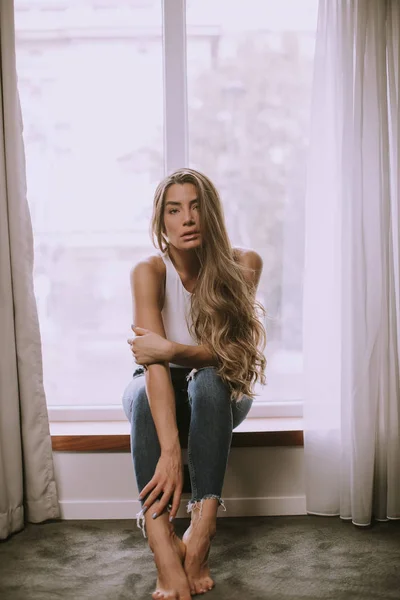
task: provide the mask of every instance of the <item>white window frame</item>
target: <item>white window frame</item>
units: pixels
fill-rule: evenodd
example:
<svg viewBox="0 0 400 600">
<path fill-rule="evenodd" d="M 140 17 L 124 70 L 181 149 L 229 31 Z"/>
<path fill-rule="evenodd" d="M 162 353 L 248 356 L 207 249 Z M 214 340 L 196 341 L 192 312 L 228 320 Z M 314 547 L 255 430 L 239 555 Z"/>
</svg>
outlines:
<svg viewBox="0 0 400 600">
<path fill-rule="evenodd" d="M 186 0 L 162 0 L 164 80 L 164 141 L 165 175 L 177 169 L 189 165 L 188 145 L 187 72 L 186 7 Z"/>
<path fill-rule="evenodd" d="M 160 0 L 162 4 L 162 16 L 164 76 L 164 169 L 167 174 L 178 168 L 189 164 L 188 143 L 187 60 L 186 19 L 186 0 Z M 50 422 L 85 421 L 127 421 L 122 405 L 98 406 L 61 406 L 49 405 L 48 412 Z M 294 401 L 254 401 L 248 416 L 250 418 L 298 418 L 303 416 L 303 401 L 301 399 Z"/>
</svg>

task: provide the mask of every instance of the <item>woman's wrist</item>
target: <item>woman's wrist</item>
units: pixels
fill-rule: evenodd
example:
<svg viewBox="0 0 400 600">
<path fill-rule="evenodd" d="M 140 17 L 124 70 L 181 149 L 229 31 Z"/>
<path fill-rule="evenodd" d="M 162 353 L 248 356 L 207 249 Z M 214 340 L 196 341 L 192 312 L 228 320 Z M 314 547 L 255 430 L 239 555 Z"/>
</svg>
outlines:
<svg viewBox="0 0 400 600">
<path fill-rule="evenodd" d="M 172 455 L 177 453 L 177 452 L 181 453 L 181 450 L 178 430 L 175 437 L 163 442 L 160 444 L 161 448 L 161 453 L 165 455 Z"/>
<path fill-rule="evenodd" d="M 174 362 L 176 351 L 176 343 L 173 341 L 169 341 L 169 346 L 167 360 L 172 363 Z"/>
</svg>

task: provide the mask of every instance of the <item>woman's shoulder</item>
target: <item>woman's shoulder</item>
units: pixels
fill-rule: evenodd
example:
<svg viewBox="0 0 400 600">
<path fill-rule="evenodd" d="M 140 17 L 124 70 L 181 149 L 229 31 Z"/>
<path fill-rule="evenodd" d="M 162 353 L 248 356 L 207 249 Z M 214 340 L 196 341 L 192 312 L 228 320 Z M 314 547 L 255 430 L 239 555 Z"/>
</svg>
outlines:
<svg viewBox="0 0 400 600">
<path fill-rule="evenodd" d="M 235 260 L 240 260 L 243 255 L 247 250 L 247 249 L 240 247 L 234 247 L 232 248 L 233 252 L 233 255 Z"/>
<path fill-rule="evenodd" d="M 166 274 L 166 267 L 160 254 L 151 254 L 153 255 L 144 256 L 139 259 L 131 269 L 131 283 L 132 289 L 137 285 L 142 287 L 143 284 L 154 289 L 156 293 L 161 300 L 161 308 L 163 305 L 163 298 Z"/>
<path fill-rule="evenodd" d="M 141 256 L 135 263 L 132 268 L 134 268 L 138 265 L 142 265 L 144 264 L 149 265 L 151 269 L 161 271 L 165 270 L 165 264 L 162 257 L 161 252 L 158 252 L 154 254 L 149 254 Z"/>
<path fill-rule="evenodd" d="M 149 255 L 143 256 L 138 260 L 137 260 L 135 264 L 132 268 L 132 270 L 138 267 L 143 269 L 143 265 L 147 265 L 147 269 L 151 270 L 153 273 L 157 273 L 161 275 L 165 273 L 166 268 L 162 257 L 160 253 Z"/>
<path fill-rule="evenodd" d="M 165 265 L 160 254 L 154 254 L 140 257 L 130 269 L 130 275 L 131 281 L 135 280 L 140 281 L 149 277 L 153 280 L 159 280 L 162 284 L 166 272 Z"/>
<path fill-rule="evenodd" d="M 257 287 L 260 279 L 263 267 L 263 261 L 260 255 L 254 250 L 246 248 L 235 248 L 233 252 L 237 251 L 235 261 L 236 259 L 238 263 L 246 280 Z"/>
<path fill-rule="evenodd" d="M 154 267 L 155 268 L 162 271 L 165 271 L 165 263 L 162 256 L 161 252 L 157 252 L 148 256 L 147 259 Z"/>
<path fill-rule="evenodd" d="M 261 256 L 255 250 L 248 248 L 238 247 L 234 247 L 233 250 L 235 260 L 236 260 L 245 266 L 249 266 L 249 264 L 256 264 L 262 262 Z"/>
</svg>

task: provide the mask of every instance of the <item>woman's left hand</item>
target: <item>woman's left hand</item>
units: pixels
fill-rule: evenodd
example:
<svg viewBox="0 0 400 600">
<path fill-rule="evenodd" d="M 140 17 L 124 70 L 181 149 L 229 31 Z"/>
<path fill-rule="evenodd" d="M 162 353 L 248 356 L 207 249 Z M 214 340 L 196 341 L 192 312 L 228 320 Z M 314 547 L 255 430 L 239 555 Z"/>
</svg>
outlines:
<svg viewBox="0 0 400 600">
<path fill-rule="evenodd" d="M 159 335 L 146 329 L 134 326 L 132 326 L 132 330 L 136 335 L 135 339 L 130 338 L 126 341 L 131 345 L 131 350 L 137 364 L 141 365 L 145 365 L 162 362 L 170 362 L 171 352 L 171 342 Z"/>
</svg>

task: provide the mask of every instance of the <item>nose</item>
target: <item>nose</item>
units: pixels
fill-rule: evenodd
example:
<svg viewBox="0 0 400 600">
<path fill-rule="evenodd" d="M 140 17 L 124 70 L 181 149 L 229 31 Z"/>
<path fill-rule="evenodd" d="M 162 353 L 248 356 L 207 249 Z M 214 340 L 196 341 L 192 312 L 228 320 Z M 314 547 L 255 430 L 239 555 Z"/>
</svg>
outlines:
<svg viewBox="0 0 400 600">
<path fill-rule="evenodd" d="M 184 215 L 184 225 L 193 225 L 195 222 L 193 216 L 189 213 L 188 213 Z"/>
</svg>

